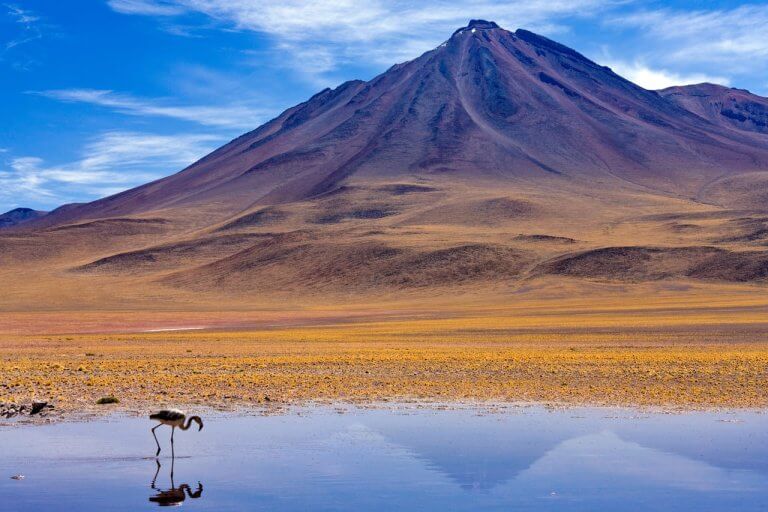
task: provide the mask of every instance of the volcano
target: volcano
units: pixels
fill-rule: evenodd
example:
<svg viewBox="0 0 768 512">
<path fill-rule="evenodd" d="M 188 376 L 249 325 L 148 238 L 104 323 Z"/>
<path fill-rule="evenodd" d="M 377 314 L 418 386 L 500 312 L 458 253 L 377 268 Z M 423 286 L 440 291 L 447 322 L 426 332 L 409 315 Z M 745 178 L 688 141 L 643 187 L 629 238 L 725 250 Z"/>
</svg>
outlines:
<svg viewBox="0 0 768 512">
<path fill-rule="evenodd" d="M 585 279 L 601 282 L 665 282 L 671 280 L 763 282 L 768 276 L 768 136 L 765 129 L 766 99 L 715 86 L 647 91 L 567 47 L 526 30 L 508 31 L 489 21 L 473 20 L 438 47 L 409 62 L 396 65 L 368 82 L 355 80 L 322 91 L 251 132 L 241 136 L 176 174 L 92 203 L 65 206 L 2 234 L 0 264 L 7 269 L 33 268 L 55 287 L 62 302 L 139 300 L 148 285 L 177 301 L 211 297 L 256 300 L 264 295 L 296 298 L 418 293 L 449 289 L 510 291 L 532 283 Z M 18 300 L 37 301 L 40 287 L 19 282 Z M 126 290 L 119 300 L 102 288 Z M 82 283 L 101 283 L 84 296 Z"/>
</svg>

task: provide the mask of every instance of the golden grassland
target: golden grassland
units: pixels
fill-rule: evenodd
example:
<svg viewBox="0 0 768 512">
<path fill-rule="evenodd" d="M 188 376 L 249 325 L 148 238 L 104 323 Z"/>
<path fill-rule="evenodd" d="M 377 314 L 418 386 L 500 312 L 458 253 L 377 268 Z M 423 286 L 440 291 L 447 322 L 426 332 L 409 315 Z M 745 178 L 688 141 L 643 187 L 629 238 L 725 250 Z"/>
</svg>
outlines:
<svg viewBox="0 0 768 512">
<path fill-rule="evenodd" d="M 561 300 L 547 306 L 541 303 L 472 307 L 439 316 L 420 313 L 404 319 L 390 313 L 381 317 L 358 315 L 356 321 L 338 322 L 339 311 L 305 313 L 308 325 L 277 324 L 244 329 L 140 333 L 10 334 L 10 312 L 0 317 L 0 361 L 0 402 L 21 402 L 35 399 L 52 400 L 62 412 L 124 409 L 137 411 L 162 406 L 233 408 L 265 403 L 287 404 L 308 401 L 521 401 L 560 404 L 627 405 L 693 408 L 697 407 L 768 407 L 768 299 L 764 293 L 726 294 L 594 302 L 590 306 Z M 177 322 L 193 323 L 215 317 L 215 313 L 176 314 Z M 113 395 L 121 400 L 118 406 L 95 406 L 97 399 Z M 119 314 L 105 315 L 112 327 Z M 62 313 L 50 313 L 60 321 Z"/>
</svg>

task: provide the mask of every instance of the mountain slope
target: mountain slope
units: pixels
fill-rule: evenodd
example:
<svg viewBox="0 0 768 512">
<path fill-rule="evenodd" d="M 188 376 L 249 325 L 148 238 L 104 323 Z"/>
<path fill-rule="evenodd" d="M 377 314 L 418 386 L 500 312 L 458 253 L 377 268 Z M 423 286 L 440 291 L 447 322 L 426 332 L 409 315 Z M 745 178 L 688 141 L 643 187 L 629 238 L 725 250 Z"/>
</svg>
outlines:
<svg viewBox="0 0 768 512">
<path fill-rule="evenodd" d="M 659 91 L 659 94 L 683 108 L 722 127 L 768 134 L 768 98 L 762 97 L 741 89 L 730 88 L 710 83 L 704 83 L 695 85 L 670 87 Z"/>
</svg>

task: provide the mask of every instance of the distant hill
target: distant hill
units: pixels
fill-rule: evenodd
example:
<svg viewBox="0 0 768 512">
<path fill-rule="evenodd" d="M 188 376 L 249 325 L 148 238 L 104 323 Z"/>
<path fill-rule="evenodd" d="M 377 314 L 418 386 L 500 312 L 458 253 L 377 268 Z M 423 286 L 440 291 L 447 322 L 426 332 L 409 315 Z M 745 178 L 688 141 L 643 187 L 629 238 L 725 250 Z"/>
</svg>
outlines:
<svg viewBox="0 0 768 512">
<path fill-rule="evenodd" d="M 695 85 L 670 87 L 659 91 L 662 96 L 687 110 L 723 127 L 768 134 L 768 98 L 759 96 L 742 89 L 730 88 L 714 84 L 705 83 Z"/>
<path fill-rule="evenodd" d="M 28 208 L 16 208 L 0 215 L 0 228 L 15 226 L 41 217 L 47 214 L 49 212 L 35 210 Z"/>
</svg>

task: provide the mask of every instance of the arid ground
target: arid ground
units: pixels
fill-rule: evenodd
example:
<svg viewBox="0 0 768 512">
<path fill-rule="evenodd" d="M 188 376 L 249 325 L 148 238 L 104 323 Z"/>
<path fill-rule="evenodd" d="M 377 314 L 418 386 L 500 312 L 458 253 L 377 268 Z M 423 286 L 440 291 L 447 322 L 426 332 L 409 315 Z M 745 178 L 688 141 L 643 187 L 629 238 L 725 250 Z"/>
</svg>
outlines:
<svg viewBox="0 0 768 512">
<path fill-rule="evenodd" d="M 764 407 L 768 405 L 768 298 L 762 288 L 726 287 L 677 290 L 671 286 L 651 297 L 641 286 L 584 304 L 583 299 L 522 299 L 514 305 L 438 305 L 438 310 L 397 309 L 397 304 L 386 310 L 360 304 L 356 310 L 318 307 L 299 311 L 79 313 L 69 312 L 3 313 L 0 317 L 0 402 L 52 401 L 61 413 L 144 409 L 169 405 L 232 408 L 255 405 L 329 401 L 371 402 L 412 400 L 429 401 L 479 400 L 701 408 L 708 407 Z M 105 395 L 120 399 L 117 405 L 95 405 Z"/>
</svg>

